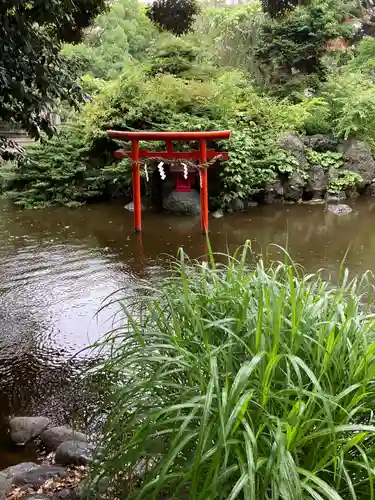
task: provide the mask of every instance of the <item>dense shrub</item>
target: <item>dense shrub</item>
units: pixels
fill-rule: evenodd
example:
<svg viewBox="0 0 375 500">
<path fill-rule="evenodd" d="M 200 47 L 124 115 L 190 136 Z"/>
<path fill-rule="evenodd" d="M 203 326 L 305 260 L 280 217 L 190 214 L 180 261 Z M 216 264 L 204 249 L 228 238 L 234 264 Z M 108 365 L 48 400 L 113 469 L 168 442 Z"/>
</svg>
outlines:
<svg viewBox="0 0 375 500">
<path fill-rule="evenodd" d="M 334 0 L 316 0 L 305 5 L 300 5 L 286 12 L 282 17 L 265 21 L 261 27 L 255 52 L 257 58 L 261 64 L 268 80 L 268 86 L 276 93 L 284 96 L 289 95 L 293 91 L 301 91 L 307 87 L 318 88 L 320 80 L 324 78 L 327 70 L 322 60 L 323 55 L 327 52 L 327 42 L 332 39 L 341 38 L 350 38 L 354 35 L 356 28 L 354 23 L 343 23 L 343 19 L 348 13 L 348 6 L 346 2 Z"/>
<path fill-rule="evenodd" d="M 114 488 L 122 489 L 120 498 L 139 499 L 265 499 L 364 500 L 374 497 L 374 448 L 375 441 L 373 376 L 375 371 L 374 319 L 370 309 L 375 295 L 370 275 L 349 279 L 345 271 L 336 286 L 326 283 L 321 275 L 307 274 L 294 263 L 274 263 L 267 267 L 261 259 L 252 267 L 247 267 L 247 247 L 228 259 L 227 265 L 215 263 L 211 255 L 208 266 L 187 262 L 182 252 L 173 272 L 160 282 L 139 284 L 137 300 L 124 299 L 121 303 L 124 316 L 99 346 L 109 357 L 96 368 L 110 380 L 103 409 L 106 419 L 100 450 L 91 472 L 91 486 L 95 487 L 100 477 L 105 477 Z"/>
</svg>

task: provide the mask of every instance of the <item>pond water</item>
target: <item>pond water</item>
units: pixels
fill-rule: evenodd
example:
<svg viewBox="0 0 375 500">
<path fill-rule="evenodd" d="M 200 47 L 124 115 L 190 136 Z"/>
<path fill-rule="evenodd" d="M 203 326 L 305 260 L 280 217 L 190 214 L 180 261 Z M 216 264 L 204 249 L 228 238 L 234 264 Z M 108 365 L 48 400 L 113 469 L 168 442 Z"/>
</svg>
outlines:
<svg viewBox="0 0 375 500">
<path fill-rule="evenodd" d="M 80 351 L 99 338 L 111 325 L 112 312 L 109 308 L 96 315 L 108 295 L 120 288 L 130 290 L 139 279 L 157 275 L 168 260 L 167 254 L 174 255 L 180 245 L 192 258 L 206 253 L 206 242 L 199 229 L 199 218 L 177 217 L 148 212 L 143 215 L 143 236 L 132 233 L 132 215 L 120 204 L 99 204 L 72 210 L 56 208 L 39 211 L 22 211 L 1 201 L 0 213 L 0 468 L 32 458 L 35 450 L 27 449 L 20 452 L 10 447 L 6 437 L 6 420 L 10 414 L 40 414 L 51 416 L 56 423 L 70 422 L 72 415 L 78 415 L 83 426 L 86 392 L 80 381 L 79 372 L 87 362 L 85 354 Z M 347 251 L 346 264 L 355 273 L 370 269 L 375 271 L 375 199 L 361 199 L 352 204 L 353 210 L 350 214 L 337 216 L 326 211 L 324 205 L 258 206 L 245 213 L 227 215 L 221 219 L 210 218 L 210 240 L 215 251 L 233 250 L 247 239 L 252 239 L 256 251 L 265 250 L 271 242 L 288 247 L 292 257 L 310 270 L 324 267 L 335 272 Z M 278 258 L 279 249 L 273 248 L 273 256 Z"/>
</svg>

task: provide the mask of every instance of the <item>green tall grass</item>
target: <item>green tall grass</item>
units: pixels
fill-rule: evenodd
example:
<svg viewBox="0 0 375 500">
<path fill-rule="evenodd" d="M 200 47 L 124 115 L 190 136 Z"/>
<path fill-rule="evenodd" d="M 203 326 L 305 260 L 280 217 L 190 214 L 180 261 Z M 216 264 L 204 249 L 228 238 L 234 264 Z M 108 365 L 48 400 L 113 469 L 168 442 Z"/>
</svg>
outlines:
<svg viewBox="0 0 375 500">
<path fill-rule="evenodd" d="M 109 358 L 98 368 L 111 375 L 113 382 L 108 389 L 109 410 L 100 454 L 91 474 L 91 482 L 95 483 L 101 474 L 123 488 L 121 498 L 149 500 L 154 499 L 235 500 L 374 499 L 375 449 L 375 378 L 375 320 L 370 308 L 374 296 L 370 273 L 350 280 L 346 271 L 342 273 L 340 284 L 335 286 L 324 281 L 320 274 L 307 274 L 292 262 L 265 265 L 262 259 L 248 267 L 249 243 L 233 256 L 226 256 L 226 264 L 216 264 L 211 254 L 209 266 L 188 262 L 182 251 L 172 274 L 156 285 L 143 284 L 134 308 L 123 305 L 128 324 L 108 334 L 101 347 L 110 348 Z"/>
</svg>

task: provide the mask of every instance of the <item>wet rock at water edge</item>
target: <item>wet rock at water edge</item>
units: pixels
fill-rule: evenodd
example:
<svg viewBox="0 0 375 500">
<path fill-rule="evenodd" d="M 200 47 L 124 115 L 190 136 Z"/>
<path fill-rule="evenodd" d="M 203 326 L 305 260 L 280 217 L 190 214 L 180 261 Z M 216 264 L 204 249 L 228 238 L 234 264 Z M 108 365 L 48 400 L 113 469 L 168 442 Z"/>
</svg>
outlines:
<svg viewBox="0 0 375 500">
<path fill-rule="evenodd" d="M 134 212 L 134 205 L 133 201 L 124 206 L 125 209 L 131 212 Z M 142 201 L 141 203 L 141 210 L 144 211 L 148 208 L 146 206 Z"/>
<path fill-rule="evenodd" d="M 305 189 L 306 192 L 311 194 L 313 198 L 318 198 L 323 196 L 327 189 L 328 181 L 328 176 L 322 166 L 318 165 L 313 165 L 308 171 L 308 180 Z"/>
<path fill-rule="evenodd" d="M 224 215 L 224 214 L 222 210 L 220 209 L 218 210 L 217 210 L 211 214 L 215 219 L 219 219 L 225 216 Z"/>
<path fill-rule="evenodd" d="M 61 444 L 60 444 L 56 451 L 55 459 L 56 463 L 64 465 L 87 465 L 92 459 L 94 448 L 94 446 L 86 442 L 74 441 L 67 441 Z"/>
<path fill-rule="evenodd" d="M 324 199 L 316 198 L 315 199 L 307 200 L 308 201 L 303 201 L 303 204 L 310 205 L 325 205 L 325 203 L 326 203 Z"/>
<path fill-rule="evenodd" d="M 338 202 L 343 200 L 346 199 L 346 194 L 343 192 L 341 192 L 337 194 L 333 194 L 327 193 L 326 198 L 325 198 L 327 203 L 338 203 Z"/>
<path fill-rule="evenodd" d="M 229 205 L 229 208 L 234 211 L 244 211 L 245 209 L 245 205 L 244 201 L 238 198 L 232 200 Z"/>
<path fill-rule="evenodd" d="M 49 479 L 58 478 L 62 478 L 67 476 L 67 472 L 64 467 L 54 466 L 40 466 L 37 468 L 13 477 L 12 483 L 18 486 L 29 485 L 35 488 L 38 488 L 42 485 Z"/>
<path fill-rule="evenodd" d="M 18 445 L 24 445 L 36 438 L 47 428 L 50 423 L 49 419 L 45 417 L 12 417 L 9 423 L 11 431 L 11 438 L 14 443 Z"/>
<path fill-rule="evenodd" d="M 344 215 L 349 213 L 352 212 L 352 208 L 347 205 L 343 204 L 338 204 L 336 205 L 328 205 L 327 208 L 328 211 L 336 215 Z"/>
<path fill-rule="evenodd" d="M 278 180 L 274 182 L 267 185 L 265 189 L 265 197 L 264 199 L 265 203 L 270 204 L 282 201 L 282 199 L 284 192 L 283 186 L 280 180 Z"/>
<path fill-rule="evenodd" d="M 89 440 L 86 435 L 80 432 L 76 431 L 69 427 L 65 426 L 59 427 L 53 427 L 44 431 L 41 435 L 40 438 L 42 442 L 46 447 L 50 451 L 55 451 L 63 442 L 72 440 L 85 442 Z"/>
<path fill-rule="evenodd" d="M 195 190 L 191 190 L 190 192 L 184 192 L 172 191 L 163 201 L 163 208 L 167 211 L 173 213 L 185 215 L 196 215 L 200 214 L 200 197 L 199 193 Z"/>
<path fill-rule="evenodd" d="M 12 479 L 16 476 L 21 475 L 28 472 L 32 470 L 38 469 L 40 467 L 38 464 L 31 462 L 24 462 L 7 468 L 1 471 L 0 474 L 4 475 L 8 479 Z"/>
</svg>

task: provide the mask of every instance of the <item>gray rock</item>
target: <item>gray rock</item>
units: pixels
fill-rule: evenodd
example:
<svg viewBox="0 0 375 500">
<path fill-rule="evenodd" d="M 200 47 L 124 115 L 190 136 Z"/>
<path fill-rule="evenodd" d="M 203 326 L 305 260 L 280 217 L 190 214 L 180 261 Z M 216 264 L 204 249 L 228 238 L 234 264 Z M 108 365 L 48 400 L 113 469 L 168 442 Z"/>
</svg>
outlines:
<svg viewBox="0 0 375 500">
<path fill-rule="evenodd" d="M 211 214 L 215 219 L 218 219 L 224 217 L 224 214 L 222 210 L 220 209 L 218 210 L 217 210 Z"/>
<path fill-rule="evenodd" d="M 314 150 L 320 152 L 335 151 L 337 147 L 338 143 L 333 136 L 329 135 L 320 134 L 316 134 L 311 136 L 306 136 L 302 139 L 306 147 Z"/>
<path fill-rule="evenodd" d="M 16 475 L 21 475 L 32 470 L 38 469 L 40 466 L 35 463 L 31 462 L 24 462 L 7 468 L 2 471 L 1 470 L 1 474 L 5 475 L 7 479 L 13 479 Z"/>
<path fill-rule="evenodd" d="M 133 201 L 124 206 L 125 209 L 131 212 L 134 212 L 134 205 Z M 148 208 L 147 207 L 141 200 L 141 210 L 144 211 Z"/>
<path fill-rule="evenodd" d="M 191 190 L 190 192 L 182 192 L 172 191 L 163 201 L 163 207 L 166 211 L 179 214 L 188 215 L 198 215 L 200 212 L 200 197 L 199 193 L 195 190 Z"/>
<path fill-rule="evenodd" d="M 61 444 L 60 444 L 56 451 L 55 459 L 56 463 L 64 465 L 85 465 L 89 463 L 92 459 L 94 448 L 94 446 L 86 442 L 74 441 L 67 441 Z"/>
<path fill-rule="evenodd" d="M 327 189 L 328 181 L 328 177 L 322 166 L 318 165 L 313 165 L 308 172 L 309 177 L 304 191 L 312 193 L 313 198 L 318 198 L 324 195 Z"/>
<path fill-rule="evenodd" d="M 45 417 L 14 417 L 9 421 L 11 432 L 11 438 L 14 443 L 18 445 L 24 445 L 30 441 L 36 438 L 47 428 L 50 423 L 49 419 Z"/>
<path fill-rule="evenodd" d="M 325 205 L 325 203 L 326 203 L 324 199 L 310 199 L 312 200 L 304 201 L 303 200 L 303 204 L 310 205 Z"/>
<path fill-rule="evenodd" d="M 254 201 L 248 201 L 247 205 L 249 209 L 250 208 L 254 208 L 258 206 L 258 202 Z"/>
<path fill-rule="evenodd" d="M 230 209 L 234 211 L 244 211 L 245 209 L 245 205 L 244 201 L 238 198 L 232 200 L 229 206 Z"/>
<path fill-rule="evenodd" d="M 70 488 L 65 488 L 59 491 L 54 494 L 54 500 L 80 500 L 82 497 L 82 492 L 81 488 L 77 487 L 74 487 Z"/>
<path fill-rule="evenodd" d="M 43 494 L 35 493 L 37 494 L 33 494 L 29 495 L 28 496 L 23 498 L 23 500 L 51 500 L 51 497 L 49 497 Z"/>
<path fill-rule="evenodd" d="M 265 187 L 265 199 L 264 197 L 265 203 L 269 204 L 282 201 L 282 199 L 284 192 L 283 186 L 280 180 L 278 180 L 274 182 L 269 184 Z"/>
<path fill-rule="evenodd" d="M 301 199 L 304 185 L 305 182 L 299 173 L 295 171 L 283 184 L 283 191 L 284 199 L 295 202 Z"/>
<path fill-rule="evenodd" d="M 11 481 L 7 478 L 5 474 L 1 473 L 0 474 L 0 500 L 2 500 L 4 499 L 7 492 L 8 491 L 11 484 Z"/>
<path fill-rule="evenodd" d="M 42 442 L 46 447 L 50 451 L 55 451 L 61 443 L 71 440 L 81 441 L 85 442 L 89 440 L 86 435 L 80 432 L 76 431 L 69 427 L 65 426 L 55 427 L 46 430 L 42 433 L 40 437 Z"/>
<path fill-rule="evenodd" d="M 62 467 L 54 466 L 40 466 L 36 469 L 30 470 L 22 474 L 18 475 L 12 478 L 12 483 L 18 486 L 29 485 L 35 488 L 39 488 L 46 481 L 53 478 L 60 477 L 66 477 L 67 473 L 66 469 Z"/>
<path fill-rule="evenodd" d="M 283 133 L 279 138 L 279 146 L 284 149 L 290 151 L 297 160 L 302 169 L 308 168 L 308 162 L 305 155 L 305 145 L 302 139 L 298 135 L 291 133 Z"/>
<path fill-rule="evenodd" d="M 344 162 L 342 169 L 357 173 L 362 177 L 362 182 L 358 182 L 358 186 L 361 190 L 371 183 L 375 176 L 375 162 L 372 156 L 370 147 L 365 142 L 353 139 L 349 139 L 340 144 L 338 149 L 343 154 Z"/>
<path fill-rule="evenodd" d="M 343 200 L 346 199 L 346 194 L 343 192 L 341 192 L 337 194 L 327 193 L 325 198 L 327 203 L 338 203 L 338 202 Z"/>
<path fill-rule="evenodd" d="M 352 208 L 347 205 L 343 204 L 338 204 L 336 205 L 328 205 L 327 207 L 328 211 L 336 215 L 344 215 L 349 213 L 352 212 Z"/>
</svg>

